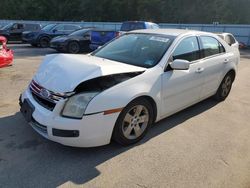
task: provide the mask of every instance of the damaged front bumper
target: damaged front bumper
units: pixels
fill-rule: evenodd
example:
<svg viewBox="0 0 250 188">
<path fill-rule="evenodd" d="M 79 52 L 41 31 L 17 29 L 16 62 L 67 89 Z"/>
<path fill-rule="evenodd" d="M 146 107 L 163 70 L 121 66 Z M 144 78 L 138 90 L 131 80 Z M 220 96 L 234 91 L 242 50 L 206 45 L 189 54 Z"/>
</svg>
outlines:
<svg viewBox="0 0 250 188">
<path fill-rule="evenodd" d="M 118 118 L 119 113 L 115 113 L 106 115 L 105 116 L 103 112 L 95 114 L 83 116 L 82 120 L 66 118 L 61 116 L 61 111 L 65 103 L 65 100 L 60 101 L 56 104 L 55 108 L 51 111 L 41 106 L 33 97 L 31 92 L 29 88 L 19 97 L 19 105 L 20 103 L 22 113 L 25 117 L 25 110 L 29 112 L 31 117 L 25 118 L 34 130 L 44 137 L 50 140 L 60 143 L 64 145 L 76 147 L 92 147 L 104 145 L 110 143 L 111 138 L 113 129 L 117 118 Z M 32 107 L 30 111 L 24 108 L 24 104 L 28 101 L 29 105 L 34 106 L 34 110 Z"/>
</svg>

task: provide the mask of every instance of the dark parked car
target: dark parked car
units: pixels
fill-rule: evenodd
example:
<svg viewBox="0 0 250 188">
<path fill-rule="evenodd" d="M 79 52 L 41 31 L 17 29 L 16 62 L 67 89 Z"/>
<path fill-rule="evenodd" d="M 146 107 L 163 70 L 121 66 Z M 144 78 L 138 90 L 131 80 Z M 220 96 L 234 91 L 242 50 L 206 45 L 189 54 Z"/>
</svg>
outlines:
<svg viewBox="0 0 250 188">
<path fill-rule="evenodd" d="M 41 29 L 39 32 L 24 32 L 22 37 L 23 41 L 32 45 L 33 46 L 39 46 L 43 48 L 49 47 L 49 46 L 51 39 L 58 36 L 67 35 L 71 33 L 76 30 L 80 29 L 82 28 L 78 25 L 70 24 L 49 24 Z"/>
<path fill-rule="evenodd" d="M 35 32 L 40 30 L 41 29 L 41 25 L 40 24 L 26 23 L 11 23 L 5 26 L 0 29 L 0 35 L 4 36 L 8 41 L 22 41 L 22 33 L 26 31 L 30 31 Z"/>
<path fill-rule="evenodd" d="M 118 36 L 119 36 L 120 33 L 116 31 L 108 30 L 95 30 L 91 32 L 91 41 L 90 48 L 92 51 L 97 49 L 99 47 L 105 44 Z"/>
<path fill-rule="evenodd" d="M 91 35 L 91 31 L 94 30 L 90 28 L 86 29 L 82 29 L 75 31 L 72 33 L 66 36 L 61 36 L 53 38 L 50 42 L 50 47 L 60 52 L 76 53 L 83 52 L 90 52 L 90 47 L 89 49 Z"/>
</svg>

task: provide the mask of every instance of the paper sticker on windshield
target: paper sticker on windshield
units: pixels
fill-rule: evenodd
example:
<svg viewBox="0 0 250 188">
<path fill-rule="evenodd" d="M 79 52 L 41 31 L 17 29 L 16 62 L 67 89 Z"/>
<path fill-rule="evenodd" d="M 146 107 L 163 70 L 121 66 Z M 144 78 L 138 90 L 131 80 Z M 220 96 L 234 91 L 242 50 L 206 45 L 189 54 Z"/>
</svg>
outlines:
<svg viewBox="0 0 250 188">
<path fill-rule="evenodd" d="M 155 41 L 167 43 L 169 40 L 168 38 L 161 37 L 153 36 L 149 39 L 152 40 L 154 40 Z"/>
</svg>

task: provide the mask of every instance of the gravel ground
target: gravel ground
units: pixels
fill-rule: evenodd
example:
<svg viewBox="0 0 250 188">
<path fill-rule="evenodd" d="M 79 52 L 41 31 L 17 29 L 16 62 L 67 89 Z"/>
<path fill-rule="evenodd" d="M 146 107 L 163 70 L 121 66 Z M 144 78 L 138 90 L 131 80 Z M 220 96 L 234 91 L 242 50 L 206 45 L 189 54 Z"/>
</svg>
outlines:
<svg viewBox="0 0 250 188">
<path fill-rule="evenodd" d="M 250 109 L 250 54 L 247 50 L 242 52 L 242 58 L 238 74 L 230 95 L 225 102 L 217 103 L 210 99 L 204 101 L 177 114 L 165 119 L 153 126 L 146 138 L 136 145 L 129 147 L 121 147 L 113 143 L 102 147 L 86 149 L 72 148 L 63 146 L 44 139 L 33 131 L 31 127 L 27 124 L 19 112 L 18 99 L 19 95 L 27 86 L 45 54 L 56 52 L 49 49 L 35 49 L 26 45 L 9 45 L 15 52 L 15 61 L 13 66 L 0 69 L 0 187 L 71 187 L 130 187 L 171 187 L 204 188 L 208 187 L 229 188 L 250 188 L 250 125 L 249 121 Z"/>
</svg>

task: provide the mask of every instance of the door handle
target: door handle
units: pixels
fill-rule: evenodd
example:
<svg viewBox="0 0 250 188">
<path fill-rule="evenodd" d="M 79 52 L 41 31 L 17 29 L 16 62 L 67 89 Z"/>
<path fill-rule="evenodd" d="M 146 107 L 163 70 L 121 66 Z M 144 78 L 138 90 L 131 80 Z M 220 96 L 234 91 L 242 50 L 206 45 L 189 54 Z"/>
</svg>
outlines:
<svg viewBox="0 0 250 188">
<path fill-rule="evenodd" d="M 198 68 L 196 71 L 196 73 L 202 73 L 204 70 L 204 68 Z"/>
<path fill-rule="evenodd" d="M 224 64 L 225 64 L 229 63 L 229 59 L 224 59 Z"/>
</svg>

